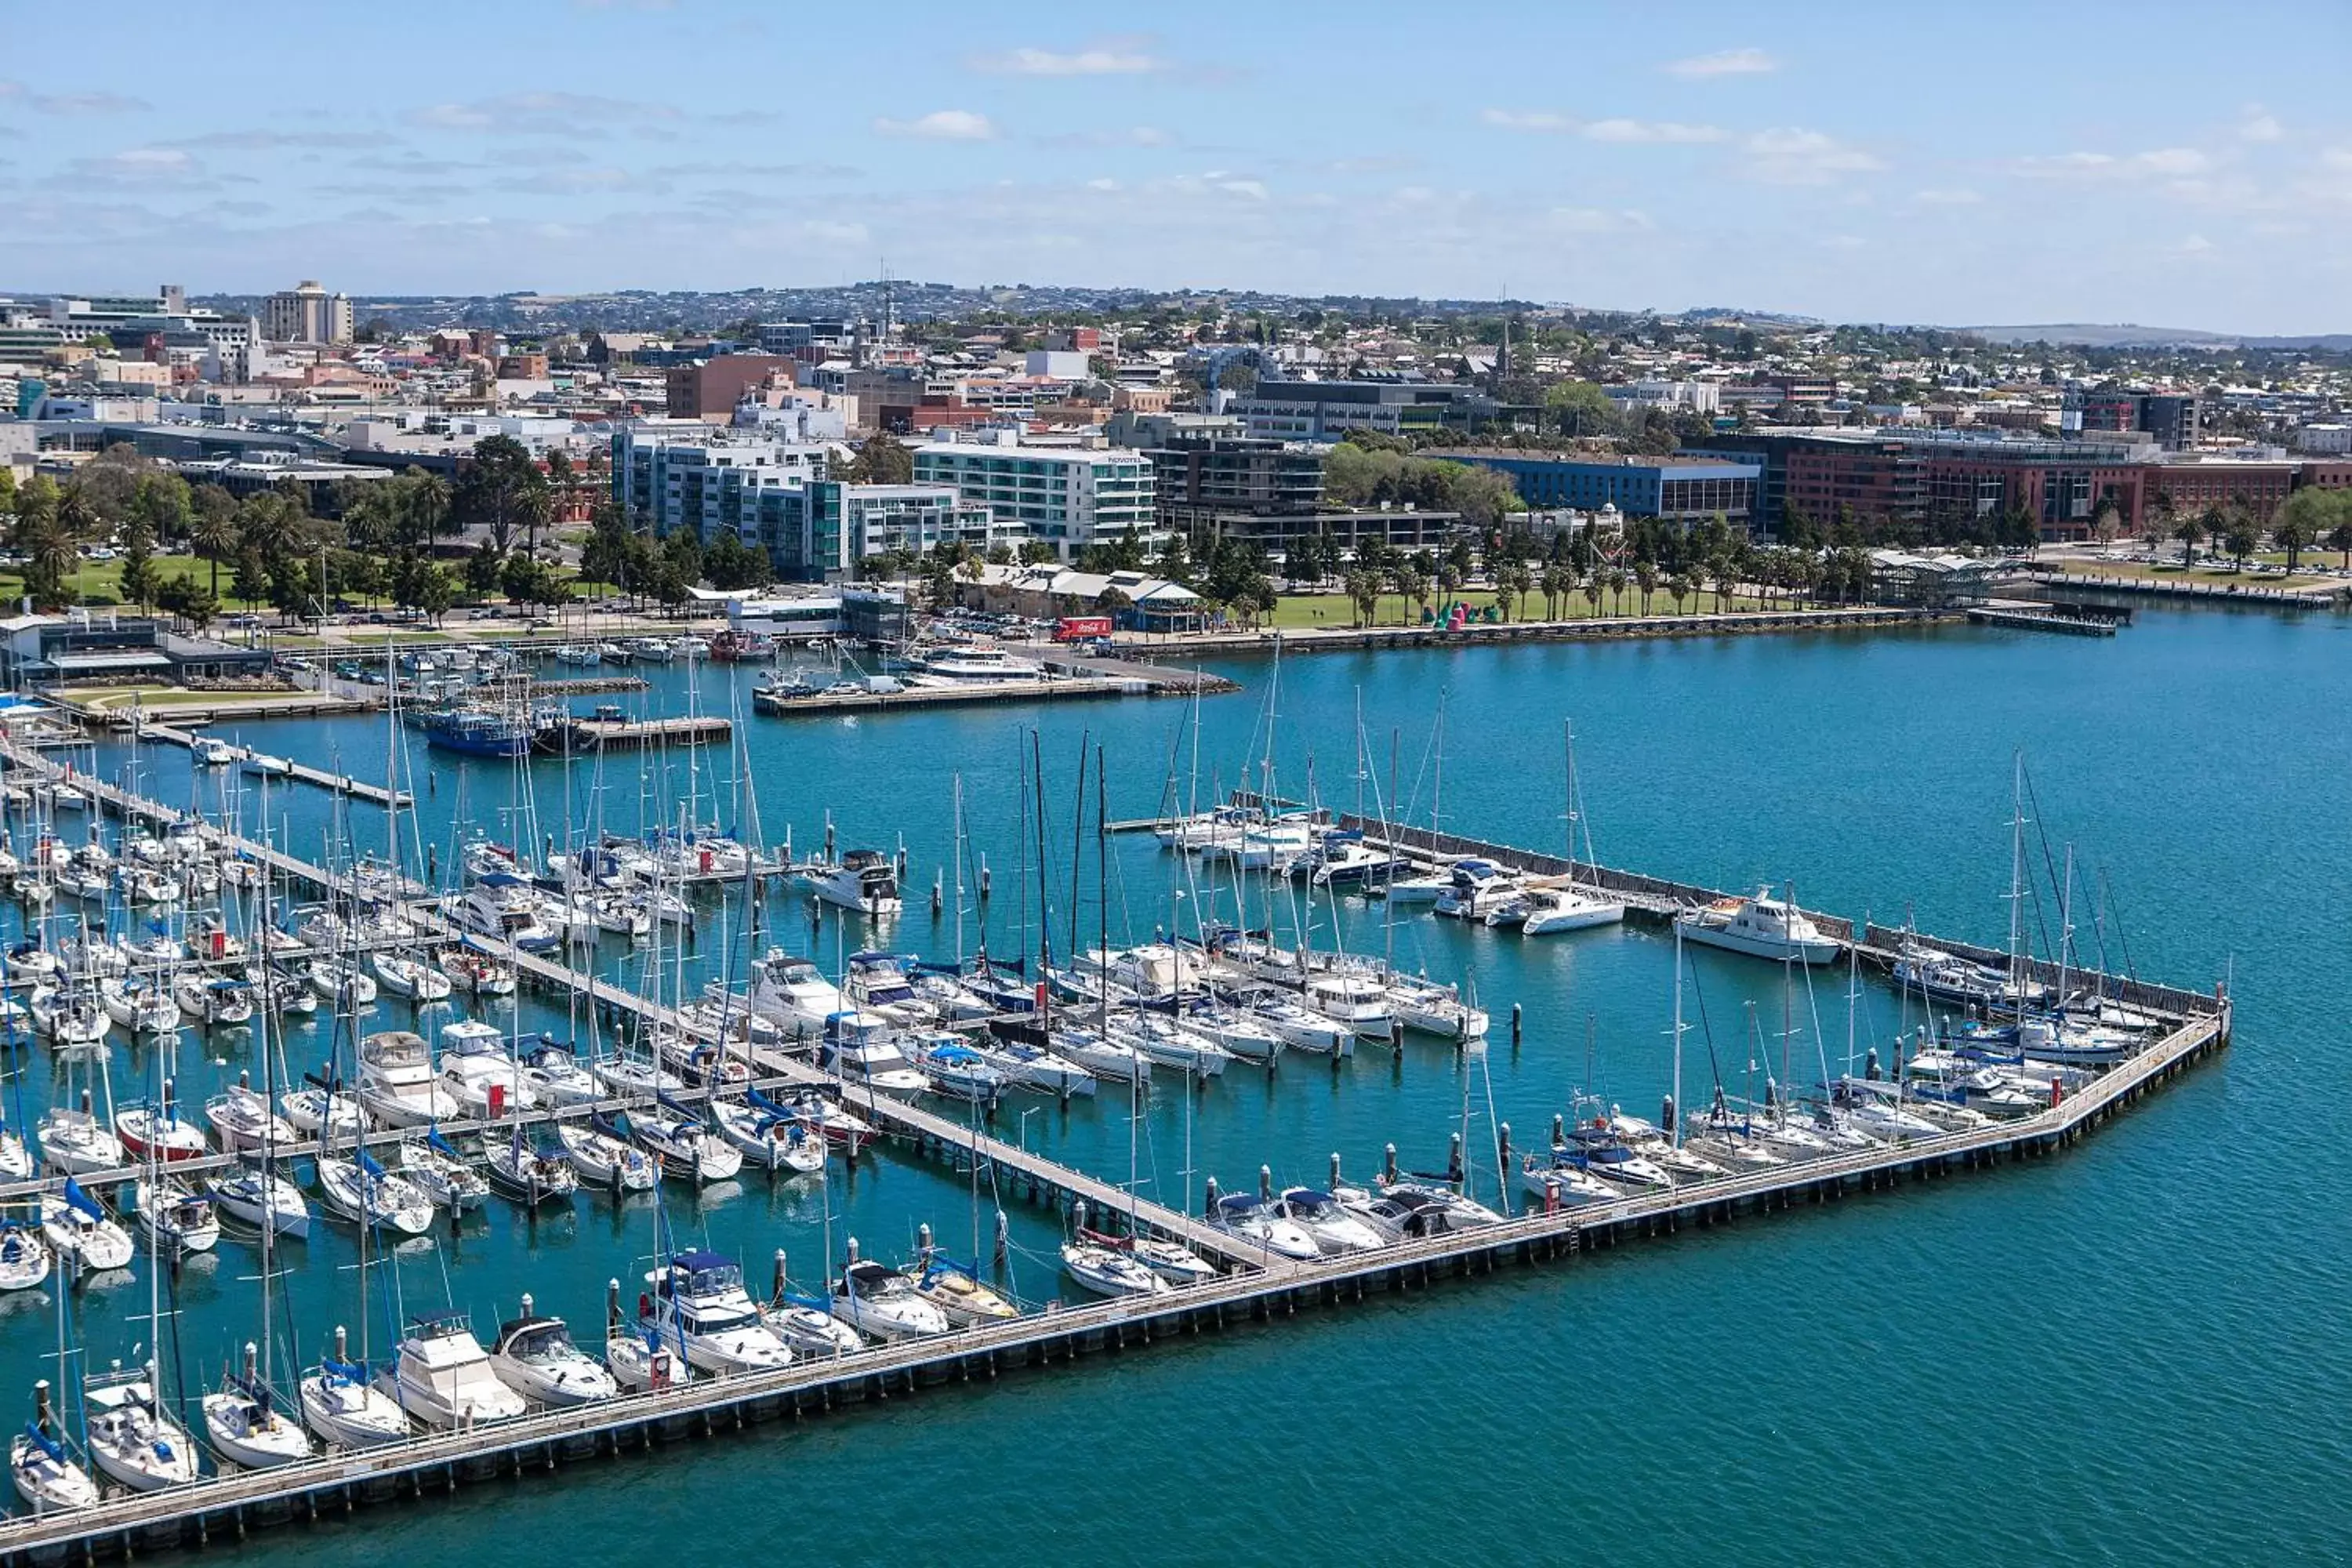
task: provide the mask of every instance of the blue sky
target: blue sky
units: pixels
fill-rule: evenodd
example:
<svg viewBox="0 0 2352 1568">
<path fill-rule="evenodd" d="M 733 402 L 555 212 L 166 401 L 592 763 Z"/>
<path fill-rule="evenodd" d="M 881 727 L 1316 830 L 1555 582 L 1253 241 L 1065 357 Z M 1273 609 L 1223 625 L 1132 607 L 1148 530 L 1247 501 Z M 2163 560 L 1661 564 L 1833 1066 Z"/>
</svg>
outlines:
<svg viewBox="0 0 2352 1568">
<path fill-rule="evenodd" d="M 1151 8 L 1152 32 L 1110 33 L 1101 5 L 768 5 L 714 0 L 500 0 L 373 5 L 116 2 L 101 8 L 18 7 L 0 57 L 0 289 L 262 290 L 311 276 L 356 293 L 742 287 L 897 276 L 968 283 L 1052 282 L 1531 298 L 1610 307 L 1737 305 L 1848 320 L 1969 322 L 2121 321 L 2253 331 L 2352 330 L 2352 100 L 2340 89 L 2352 5 L 2147 2 L 2121 13 L 2078 5 L 1320 5 Z"/>
</svg>

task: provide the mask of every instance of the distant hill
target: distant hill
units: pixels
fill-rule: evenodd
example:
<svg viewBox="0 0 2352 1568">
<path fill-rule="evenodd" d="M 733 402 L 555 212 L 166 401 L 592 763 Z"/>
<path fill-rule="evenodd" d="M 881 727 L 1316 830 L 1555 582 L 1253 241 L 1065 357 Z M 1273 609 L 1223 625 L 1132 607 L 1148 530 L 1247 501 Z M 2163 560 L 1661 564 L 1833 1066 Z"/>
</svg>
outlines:
<svg viewBox="0 0 2352 1568">
<path fill-rule="evenodd" d="M 1970 326 L 1955 329 L 2000 343 L 2042 342 L 2098 348 L 2165 348 L 2217 349 L 2235 347 L 2272 349 L 2311 348 L 2338 351 L 2352 349 L 2352 333 L 2316 333 L 2305 335 L 2258 336 L 2132 324 L 2053 323 L 2004 326 Z"/>
</svg>

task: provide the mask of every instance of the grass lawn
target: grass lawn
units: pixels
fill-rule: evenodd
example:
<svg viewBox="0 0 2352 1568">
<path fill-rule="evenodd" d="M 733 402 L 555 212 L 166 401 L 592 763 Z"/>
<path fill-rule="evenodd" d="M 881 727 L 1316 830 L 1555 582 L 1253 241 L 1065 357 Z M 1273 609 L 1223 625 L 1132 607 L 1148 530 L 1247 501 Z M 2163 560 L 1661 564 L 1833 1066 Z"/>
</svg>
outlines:
<svg viewBox="0 0 2352 1568">
<path fill-rule="evenodd" d="M 1356 609 L 1344 595 L 1297 594 L 1282 595 L 1265 625 L 1279 629 L 1351 628 L 1356 625 Z M 1597 603 L 1580 591 L 1561 603 L 1559 619 L 1582 619 L 1611 615 L 1633 616 L 1643 614 L 1640 594 L 1631 588 L 1617 601 L 1603 593 Z M 1387 594 L 1381 598 L 1373 622 L 1376 626 L 1420 625 L 1419 613 L 1399 595 Z M 1522 597 L 1513 619 L 1519 623 L 1546 621 L 1546 602 L 1540 593 Z M 1479 616 L 1496 600 L 1491 591 L 1469 590 L 1457 596 Z M 1688 614 L 1713 613 L 1717 608 L 1714 594 L 1694 594 L 1681 607 Z M 1662 591 L 1653 595 L 1649 614 L 1664 615 L 1676 612 L 1673 598 Z M 1756 608 L 1754 602 L 1734 595 L 1725 609 Z"/>
<path fill-rule="evenodd" d="M 67 587 L 79 603 L 99 606 L 121 605 L 121 563 L 118 561 L 83 562 L 67 577 Z M 159 583 L 174 578 L 192 580 L 208 586 L 212 580 L 213 563 L 193 555 L 158 555 L 151 558 Z M 233 574 L 224 566 L 219 577 L 224 614 L 267 608 L 266 604 L 249 604 L 228 595 Z M 23 578 L 20 570 L 0 568 L 0 597 L 13 603 L 23 595 Z"/>
</svg>

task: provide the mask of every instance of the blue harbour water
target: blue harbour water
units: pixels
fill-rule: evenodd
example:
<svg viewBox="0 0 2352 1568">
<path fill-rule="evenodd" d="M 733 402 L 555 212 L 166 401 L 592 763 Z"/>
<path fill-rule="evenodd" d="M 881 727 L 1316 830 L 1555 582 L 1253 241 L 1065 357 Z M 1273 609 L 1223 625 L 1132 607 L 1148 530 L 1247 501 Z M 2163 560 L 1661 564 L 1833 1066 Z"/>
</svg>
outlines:
<svg viewBox="0 0 2352 1568">
<path fill-rule="evenodd" d="M 747 723 L 744 744 L 764 840 L 907 849 L 909 906 L 887 944 L 950 956 L 958 932 L 922 907 L 951 850 L 958 780 L 972 861 L 987 857 L 991 951 L 1016 952 L 1039 896 L 1020 827 L 1031 730 L 1045 768 L 1047 893 L 1058 953 L 1070 934 L 1077 758 L 1101 747 L 1112 818 L 1153 816 L 1167 795 L 1260 782 L 1270 705 L 1276 790 L 1427 821 L 1438 789 L 1432 735 L 1444 710 L 1443 826 L 1546 849 L 1563 842 L 1561 721 L 1573 720 L 1585 812 L 1604 862 L 1726 888 L 1792 878 L 1808 905 L 2000 944 L 2008 932 L 2012 758 L 2022 750 L 2036 795 L 2032 854 L 2077 852 L 2077 943 L 2168 983 L 2235 987 L 2236 1047 L 2063 1156 L 1664 1241 L 862 1411 L 256 1538 L 241 1558 L 442 1564 L 491 1552 L 591 1568 L 678 1547 L 711 1562 L 759 1562 L 789 1542 L 841 1562 L 951 1550 L 962 1563 L 1354 1563 L 1461 1556 L 1780 1563 L 2319 1560 L 2352 1553 L 2343 1288 L 2352 1264 L 2342 999 L 2352 985 L 2352 619 L 2150 610 L 2113 641 L 1971 629 L 1290 658 L 1223 666 L 1246 689 L 1198 704 L 1143 700 Z M 1241 1068 L 1192 1099 L 1165 1073 L 1131 1129 L 1124 1092 L 1071 1105 L 1011 1098 L 994 1129 L 1117 1181 L 1160 1201 L 1197 1205 L 1202 1182 L 1320 1181 L 1331 1152 L 1368 1173 L 1386 1143 L 1429 1167 L 1465 1124 L 1489 1198 L 1495 1120 L 1532 1148 L 1580 1088 L 1651 1116 L 1671 1079 L 1672 942 L 1645 925 L 1534 941 L 1340 900 L 1339 939 L 1474 985 L 1498 1022 L 1483 1055 L 1420 1038 L 1340 1067 L 1292 1054 L 1274 1076 Z M 485 1333 L 525 1290 L 595 1339 L 608 1278 L 630 1293 L 654 1242 L 653 1204 L 589 1198 L 531 1223 L 506 1205 L 396 1252 L 362 1302 L 352 1231 L 325 1223 L 284 1252 L 292 1331 L 308 1361 L 339 1321 L 383 1346 L 393 1310 L 467 1309 Z M 664 1194 L 672 1228 L 738 1256 L 760 1286 L 779 1247 L 809 1281 L 853 1233 L 869 1253 L 903 1257 L 924 1222 L 959 1251 L 984 1237 L 998 1197 L 887 1152 L 845 1176 Z M 737 826 L 735 762 L 656 757 L 464 766 L 412 741 L 421 834 L 446 869 L 458 811 L 500 837 L 671 819 L 683 792 Z M 1801 1086 L 1844 1065 L 1849 1019 L 1842 973 L 1789 994 L 1771 965 L 1694 954 L 1685 1100 L 1767 1064 Z M 1115 838 L 1100 901 L 1090 826 L 1077 843 L 1076 937 L 1137 941 L 1200 903 L 1233 907 L 1141 835 Z M 233 1240 L 181 1272 L 162 1358 L 205 1382 L 256 1329 L 253 1247 Z M 70 1331 L 93 1364 L 145 1355 L 145 1259 L 69 1300 Z M 297 853 L 382 846 L 382 814 L 281 788 L 278 829 Z M 0 1401 L 54 1373 L 54 1297 L 0 1300 Z M 244 727 L 265 748 L 381 775 L 382 721 Z M 1009 1289 L 1034 1304 L 1058 1296 L 1053 1216 L 1009 1198 Z M 257 1060 L 250 1041 L 187 1033 L 176 1066 L 189 1104 Z M 829 963 L 863 937 L 776 895 L 767 933 Z M 142 786 L 168 801 L 209 798 L 183 752 L 142 750 Z M 37 1051 L 11 1091 L 10 1119 L 35 1117 L 61 1081 Z M 704 711 L 740 711 L 752 673 L 714 668 L 690 697 Z M 1884 1046 L 1900 1023 L 1893 996 L 1865 979 L 1856 1037 Z M 723 969 L 733 925 L 710 906 L 689 975 Z M 656 669 L 648 711 L 684 711 L 686 674 Z M 588 1021 L 527 1000 L 524 1024 L 585 1037 Z M 152 1054 L 116 1052 L 117 1094 L 152 1081 Z M 296 1071 L 324 1060 L 324 1024 L 289 1038 Z M 604 971 L 640 981 L 645 962 L 608 941 Z"/>
</svg>

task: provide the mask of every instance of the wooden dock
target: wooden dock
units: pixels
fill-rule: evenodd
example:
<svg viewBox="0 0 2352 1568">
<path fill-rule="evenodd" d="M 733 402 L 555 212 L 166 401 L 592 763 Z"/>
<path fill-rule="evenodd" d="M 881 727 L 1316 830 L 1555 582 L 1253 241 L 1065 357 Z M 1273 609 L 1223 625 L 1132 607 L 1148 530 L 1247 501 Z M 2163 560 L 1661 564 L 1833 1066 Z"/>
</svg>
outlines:
<svg viewBox="0 0 2352 1568">
<path fill-rule="evenodd" d="M 1636 1240 L 1840 1202 L 1849 1196 L 2057 1153 L 2228 1042 L 2231 1013 L 2226 997 L 2058 1107 L 2024 1121 L 1790 1165 L 1615 1202 L 1530 1215 L 1494 1226 L 1299 1265 L 1281 1273 L 1251 1269 L 1152 1297 L 1094 1301 L 757 1373 L 708 1380 L 473 1429 L 431 1435 L 270 1470 L 225 1473 L 162 1492 L 117 1495 L 89 1510 L 0 1522 L 0 1568 L 110 1558 L 238 1541 L 258 1527 L 352 1516 L 362 1505 L 424 1500 L 469 1484 L 540 1484 L 564 1466 L 769 1423 L 792 1424 L 853 1405 L 908 1398 L 946 1384 L 990 1384 L 1012 1371 L 1049 1368 L 1090 1352 L 1115 1353 L 1238 1324 L 1284 1322 L 1318 1307 L 1333 1308 L 1492 1273 L 1505 1265 L 1550 1266 Z"/>
<path fill-rule="evenodd" d="M 1139 1219 L 1234 1266 L 1230 1273 L 1160 1296 L 1049 1306 L 1014 1320 L 825 1358 L 807 1358 L 773 1372 L 709 1380 L 473 1429 L 422 1436 L 358 1453 L 338 1453 L 275 1470 L 224 1473 L 159 1493 L 114 1495 L 90 1510 L 0 1521 L 0 1568 L 120 1556 L 235 1541 L 265 1525 L 344 1517 L 364 1504 L 417 1500 L 474 1483 L 536 1483 L 568 1464 L 769 1422 L 793 1422 L 852 1405 L 902 1398 L 947 1383 L 988 1383 L 1013 1370 L 1053 1367 L 1084 1353 L 1114 1352 L 1243 1323 L 1289 1321 L 1301 1311 L 1490 1273 L 1506 1264 L 1547 1265 L 1645 1237 L 1838 1202 L 1848 1196 L 2059 1152 L 2230 1041 L 2231 996 L 2143 984 L 2141 1003 L 2178 1009 L 2168 1031 L 2056 1105 L 2029 1117 L 1549 1212 L 1369 1251 L 1274 1267 L 1195 1220 L 918 1107 L 872 1095 L 850 1103 L 931 1158 L 983 1160 L 1045 1192 L 1057 1206 L 1082 1198 L 1096 1215 L 1115 1221 L 1132 1207 Z M 667 1010 L 549 959 L 524 954 L 520 966 L 540 983 L 588 994 L 598 1003 L 658 1021 Z M 782 1083 L 806 1082 L 838 1093 L 835 1079 L 793 1057 L 764 1050 L 754 1065 Z M 92 782 L 106 805 L 148 816 L 176 814 Z M 1641 878 L 1640 896 L 1660 906 L 1684 890 L 1678 884 Z M 308 881 L 331 881 L 323 868 L 292 863 Z M 244 852 L 278 862 L 291 858 L 247 843 Z M 1874 925 L 1859 937 L 1873 945 L 1886 935 Z"/>
<path fill-rule="evenodd" d="M 575 752 L 633 750 L 661 746 L 685 746 L 723 743 L 732 736 L 732 722 L 723 716 L 698 715 L 640 720 L 574 718 L 541 734 L 533 743 L 540 752 L 560 753 L 568 749 Z"/>
<path fill-rule="evenodd" d="M 278 775 L 382 806 L 414 805 L 413 798 L 407 792 L 395 793 L 382 786 L 284 759 L 289 763 L 288 771 Z M 197 737 L 190 731 L 150 721 L 142 724 L 138 731 L 139 739 L 192 748 Z M 258 749 L 232 742 L 237 756 L 233 765 L 244 770 L 250 760 L 261 754 Z"/>
</svg>

